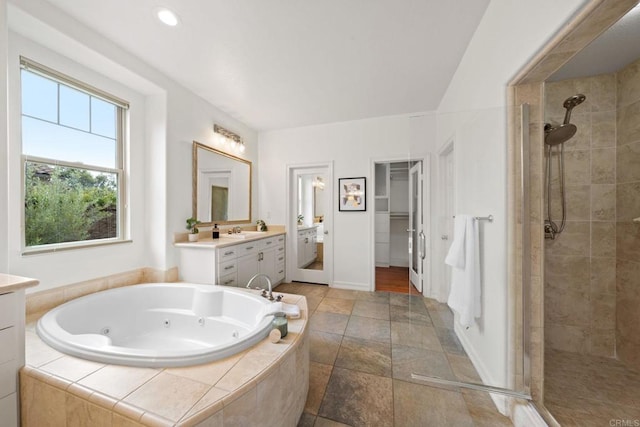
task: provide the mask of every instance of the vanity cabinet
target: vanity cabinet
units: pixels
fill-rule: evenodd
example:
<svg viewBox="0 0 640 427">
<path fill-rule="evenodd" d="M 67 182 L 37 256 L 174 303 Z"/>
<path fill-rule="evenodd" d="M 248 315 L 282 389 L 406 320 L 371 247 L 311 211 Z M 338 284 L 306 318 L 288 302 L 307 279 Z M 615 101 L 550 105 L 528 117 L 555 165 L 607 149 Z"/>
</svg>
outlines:
<svg viewBox="0 0 640 427">
<path fill-rule="evenodd" d="M 298 230 L 297 241 L 297 262 L 298 268 L 305 268 L 317 259 L 317 227 L 311 227 L 306 229 Z"/>
<path fill-rule="evenodd" d="M 38 281 L 10 275 L 0 274 L 0 427 L 17 427 L 19 423 L 19 408 L 18 371 L 24 364 L 25 293 L 24 288 L 37 285 Z"/>
<path fill-rule="evenodd" d="M 250 279 L 256 274 L 260 273 L 268 276 L 271 280 L 273 285 L 279 284 L 284 278 L 284 265 L 285 239 L 284 235 L 278 235 L 273 237 L 261 239 L 246 243 L 226 247 L 225 249 L 235 249 L 237 256 L 235 262 L 225 260 L 220 266 L 219 270 L 221 275 L 217 283 L 222 285 L 231 286 L 245 287 Z M 259 286 L 264 288 L 268 287 L 265 279 L 261 278 L 253 283 L 252 287 Z M 226 271 L 224 269 L 226 265 L 235 265 L 234 272 Z"/>
<path fill-rule="evenodd" d="M 233 242 L 230 238 L 221 238 L 221 243 L 216 243 L 205 241 L 194 243 L 184 243 L 175 245 L 181 248 L 181 259 L 180 266 L 182 279 L 188 282 L 208 284 L 217 284 L 226 286 L 245 287 L 248 282 L 255 274 L 262 273 L 270 277 L 273 285 L 279 284 L 285 277 L 285 234 L 279 234 L 263 238 L 256 238 L 246 241 Z M 253 283 L 252 286 L 267 287 L 266 280 L 262 279 Z"/>
<path fill-rule="evenodd" d="M 0 295 L 0 413 L 9 415 L 7 420 L 0 420 L 0 426 L 17 426 L 17 372 L 19 368 L 18 363 L 18 343 L 16 330 L 17 326 L 16 311 L 16 294 L 12 292 Z"/>
</svg>

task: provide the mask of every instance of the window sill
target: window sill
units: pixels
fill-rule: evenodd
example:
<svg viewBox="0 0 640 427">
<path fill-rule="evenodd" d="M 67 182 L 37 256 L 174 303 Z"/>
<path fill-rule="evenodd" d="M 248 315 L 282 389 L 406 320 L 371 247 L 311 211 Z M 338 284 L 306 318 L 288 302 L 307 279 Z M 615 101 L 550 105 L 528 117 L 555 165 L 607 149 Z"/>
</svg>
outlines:
<svg viewBox="0 0 640 427">
<path fill-rule="evenodd" d="M 97 241 L 77 242 L 57 244 L 23 249 L 21 256 L 39 255 L 72 250 L 83 249 L 113 245 L 131 243 L 134 241 L 130 239 L 118 240 L 113 240 Z"/>
</svg>

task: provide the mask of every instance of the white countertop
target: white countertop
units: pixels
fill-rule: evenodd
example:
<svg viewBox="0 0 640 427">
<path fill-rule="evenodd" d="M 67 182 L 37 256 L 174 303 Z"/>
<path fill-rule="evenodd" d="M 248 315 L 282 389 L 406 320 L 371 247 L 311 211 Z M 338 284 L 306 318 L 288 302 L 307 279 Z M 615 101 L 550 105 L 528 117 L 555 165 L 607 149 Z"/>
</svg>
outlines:
<svg viewBox="0 0 640 427">
<path fill-rule="evenodd" d="M 313 229 L 318 227 L 318 225 L 310 225 L 312 226 L 306 225 L 302 225 L 304 226 L 298 226 L 297 229 L 299 231 L 301 231 Z"/>
<path fill-rule="evenodd" d="M 282 231 L 267 231 L 265 232 L 252 234 L 243 239 L 227 237 L 226 233 L 221 233 L 219 239 L 212 239 L 211 237 L 201 238 L 196 242 L 190 242 L 186 241 L 173 243 L 177 247 L 212 249 L 234 245 L 257 240 L 287 234 Z M 209 236 L 212 234 L 208 231 Z"/>
<path fill-rule="evenodd" d="M 5 274 L 0 273 L 0 293 L 10 292 L 38 285 L 39 281 L 35 279 Z"/>
</svg>

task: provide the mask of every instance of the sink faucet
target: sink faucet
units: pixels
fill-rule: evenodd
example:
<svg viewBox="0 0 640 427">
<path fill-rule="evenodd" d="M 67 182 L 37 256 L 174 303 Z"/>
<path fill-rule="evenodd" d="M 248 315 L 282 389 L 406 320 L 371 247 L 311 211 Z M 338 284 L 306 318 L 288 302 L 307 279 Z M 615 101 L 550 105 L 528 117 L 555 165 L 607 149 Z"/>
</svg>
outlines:
<svg viewBox="0 0 640 427">
<path fill-rule="evenodd" d="M 272 284 L 271 280 L 268 275 L 267 275 L 263 273 L 259 273 L 255 275 L 247 282 L 246 288 L 250 288 L 250 286 L 254 280 L 260 277 L 264 277 L 266 279 L 268 286 L 268 293 L 267 290 L 263 290 L 262 295 L 264 297 L 270 300 L 270 301 L 274 301 L 276 298 L 273 297 L 272 288 Z M 282 298 L 279 296 L 278 301 Z M 261 289 L 257 287 L 256 289 Z"/>
<path fill-rule="evenodd" d="M 233 233 L 238 234 L 242 233 L 242 228 L 239 226 L 237 226 L 233 228 Z"/>
</svg>

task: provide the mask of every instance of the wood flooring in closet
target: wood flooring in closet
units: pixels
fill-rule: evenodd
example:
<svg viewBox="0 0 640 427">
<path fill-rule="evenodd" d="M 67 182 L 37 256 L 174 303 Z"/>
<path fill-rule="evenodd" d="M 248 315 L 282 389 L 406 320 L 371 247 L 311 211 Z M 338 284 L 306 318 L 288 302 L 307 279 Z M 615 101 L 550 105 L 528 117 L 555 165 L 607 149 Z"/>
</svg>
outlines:
<svg viewBox="0 0 640 427">
<path fill-rule="evenodd" d="M 376 291 L 382 291 L 416 295 L 420 295 L 420 292 L 409 282 L 409 269 L 405 267 L 376 267 Z"/>
</svg>

